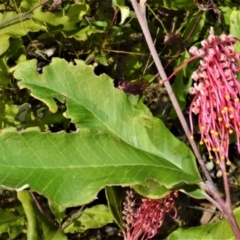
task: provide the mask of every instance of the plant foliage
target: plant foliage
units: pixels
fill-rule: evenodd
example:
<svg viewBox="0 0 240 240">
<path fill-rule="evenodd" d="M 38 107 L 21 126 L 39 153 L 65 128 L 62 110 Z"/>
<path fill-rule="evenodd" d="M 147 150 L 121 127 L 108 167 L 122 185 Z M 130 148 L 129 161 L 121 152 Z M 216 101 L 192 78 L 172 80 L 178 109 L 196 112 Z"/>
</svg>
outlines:
<svg viewBox="0 0 240 240">
<path fill-rule="evenodd" d="M 123 229 L 121 210 L 125 187 L 130 187 L 143 196 L 156 199 L 164 197 L 173 190 L 178 190 L 196 198 L 204 198 L 204 193 L 199 184 L 202 180 L 193 153 L 184 138 L 174 110 L 168 102 L 162 107 L 169 110 L 155 114 L 146 102 L 146 92 L 142 90 L 157 82 L 156 71 L 145 42 L 134 12 L 129 1 L 120 0 L 62 1 L 21 1 L 0 1 L 0 184 L 4 189 L 0 194 L 26 186 L 32 191 L 40 195 L 40 206 L 43 198 L 48 201 L 51 218 L 44 216 L 27 190 L 19 191 L 15 197 L 19 199 L 10 207 L 6 204 L 0 205 L 0 237 L 26 239 L 67 239 L 66 234 L 85 231 L 92 228 L 99 228 L 115 220 Z M 169 75 L 183 63 L 189 56 L 187 51 L 190 46 L 197 44 L 205 37 L 210 26 L 214 26 L 216 33 L 227 31 L 239 38 L 239 25 L 240 13 L 234 1 L 219 1 L 209 9 L 206 1 L 183 0 L 167 1 L 147 0 L 149 28 L 160 56 Z M 189 104 L 188 91 L 192 83 L 191 74 L 196 67 L 197 62 L 192 62 L 179 71 L 173 81 L 172 87 L 183 110 L 187 114 Z M 200 239 L 203 231 L 210 231 L 211 238 L 221 236 L 224 221 L 213 226 L 219 234 L 212 233 L 212 226 L 199 226 L 193 229 L 175 231 L 169 238 Z M 72 218 L 70 209 L 92 203 L 105 188 L 107 200 L 106 205 L 96 204 L 85 209 L 76 218 Z M 128 81 L 132 87 L 136 82 L 145 87 L 133 90 L 138 94 L 132 95 L 123 91 L 119 87 L 122 81 Z M 233 236 L 228 232 L 229 239 Z"/>
</svg>

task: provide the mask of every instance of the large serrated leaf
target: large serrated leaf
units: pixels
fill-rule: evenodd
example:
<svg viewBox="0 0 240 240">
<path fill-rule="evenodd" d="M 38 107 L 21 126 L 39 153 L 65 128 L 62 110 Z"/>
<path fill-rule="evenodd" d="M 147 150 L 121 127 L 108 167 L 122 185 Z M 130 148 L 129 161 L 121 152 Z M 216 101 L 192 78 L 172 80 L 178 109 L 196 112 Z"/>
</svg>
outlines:
<svg viewBox="0 0 240 240">
<path fill-rule="evenodd" d="M 75 66 L 60 59 L 53 59 L 51 65 L 45 68 L 42 75 L 36 72 L 36 61 L 30 61 L 20 64 L 15 73 L 15 77 L 22 80 L 19 84 L 21 88 L 26 87 L 31 89 L 33 96 L 45 102 L 53 112 L 57 110 L 56 103 L 53 98 L 66 102 L 67 110 L 66 116 L 76 123 L 80 129 L 75 133 L 69 134 L 62 132 L 56 134 L 48 133 L 42 133 L 34 128 L 20 133 L 13 130 L 4 130 L 0 136 L 0 178 L 2 184 L 12 187 L 19 187 L 24 184 L 28 183 L 32 189 L 45 195 L 54 203 L 70 206 L 82 204 L 93 200 L 99 190 L 106 185 L 137 185 L 144 184 L 151 179 L 164 187 L 159 194 L 158 198 L 167 193 L 170 188 L 186 184 L 196 184 L 201 180 L 191 151 L 188 147 L 173 136 L 160 120 L 153 117 L 145 111 L 139 110 L 132 106 L 125 93 L 118 90 L 113 87 L 112 79 L 105 75 L 97 76 L 93 73 L 93 68 L 78 60 Z M 140 193 L 148 195 L 148 191 Z"/>
<path fill-rule="evenodd" d="M 106 75 L 96 76 L 91 66 L 87 66 L 83 61 L 78 61 L 76 66 L 72 65 L 61 59 L 55 58 L 50 66 L 46 67 L 41 75 L 35 71 L 36 65 L 35 60 L 29 61 L 19 65 L 15 73 L 15 77 L 22 80 L 19 84 L 21 88 L 27 87 L 31 90 L 33 96 L 45 102 L 54 113 L 57 109 L 57 105 L 54 98 L 56 98 L 63 102 L 66 100 L 68 110 L 66 116 L 80 127 L 85 127 L 97 131 L 107 131 L 112 135 L 121 139 L 125 142 L 136 148 L 169 160 L 182 169 L 188 172 L 196 169 L 195 160 L 193 162 L 193 155 L 188 147 L 173 136 L 165 126 L 162 121 L 149 115 L 144 111 L 137 110 L 129 101 L 126 94 L 118 90 L 113 87 L 113 80 Z M 196 171 L 194 175 L 200 176 Z"/>
<path fill-rule="evenodd" d="M 6 186 L 19 187 L 25 184 L 29 184 L 32 189 L 41 193 L 50 198 L 53 202 L 67 206 L 72 206 L 82 204 L 93 200 L 97 192 L 106 185 L 134 185 L 144 183 L 148 177 L 154 178 L 162 184 L 167 184 L 169 188 L 174 184 L 182 181 L 195 182 L 199 179 L 187 173 L 168 161 L 143 151 L 137 150 L 121 140 L 103 132 L 93 133 L 89 130 L 83 129 L 79 132 L 75 134 L 67 134 L 63 132 L 57 134 L 47 133 L 43 134 L 36 130 L 30 129 L 21 133 L 9 130 L 1 134 L 0 139 L 0 154 L 1 162 L 0 175 L 1 183 Z"/>
</svg>

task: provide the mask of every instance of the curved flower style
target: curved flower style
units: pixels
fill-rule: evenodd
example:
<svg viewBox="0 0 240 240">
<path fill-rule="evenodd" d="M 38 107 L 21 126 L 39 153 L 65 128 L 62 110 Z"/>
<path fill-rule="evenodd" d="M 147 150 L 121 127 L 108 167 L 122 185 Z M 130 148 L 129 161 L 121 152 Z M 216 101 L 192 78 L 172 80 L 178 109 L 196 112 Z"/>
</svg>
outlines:
<svg viewBox="0 0 240 240">
<path fill-rule="evenodd" d="M 233 44 L 239 40 L 232 36 L 223 34 L 220 36 L 215 36 L 214 32 L 212 27 L 208 39 L 201 42 L 202 48 L 199 49 L 194 46 L 190 48 L 189 52 L 196 57 L 201 57 L 202 59 L 198 68 L 192 75 L 193 80 L 195 81 L 194 86 L 190 89 L 189 93 L 195 95 L 190 106 L 190 113 L 198 114 L 198 125 L 200 130 L 201 136 L 200 144 L 205 144 L 209 153 L 210 159 L 216 158 L 216 162 L 219 163 L 225 159 L 227 164 L 230 164 L 228 151 L 230 140 L 230 134 L 235 132 L 237 136 L 237 140 L 238 150 L 240 150 L 240 114 L 240 104 L 239 100 L 240 84 L 237 79 L 237 75 L 240 71 L 240 54 L 235 52 Z M 190 120 L 192 135 L 193 133 L 192 114 L 190 114 Z"/>
<path fill-rule="evenodd" d="M 172 218 L 175 218 L 177 214 L 177 211 L 175 207 L 175 200 L 178 196 L 178 191 L 174 191 L 168 194 L 165 198 L 159 199 L 154 199 L 142 198 L 140 204 L 136 203 L 137 199 L 135 198 L 132 190 L 127 191 L 127 195 L 124 203 L 123 218 L 125 221 L 125 228 L 126 230 L 124 234 L 125 235 L 125 239 L 130 240 L 134 240 L 138 239 L 145 240 L 150 239 L 156 235 L 158 230 L 162 226 L 164 219 L 165 213 L 169 213 Z"/>
</svg>

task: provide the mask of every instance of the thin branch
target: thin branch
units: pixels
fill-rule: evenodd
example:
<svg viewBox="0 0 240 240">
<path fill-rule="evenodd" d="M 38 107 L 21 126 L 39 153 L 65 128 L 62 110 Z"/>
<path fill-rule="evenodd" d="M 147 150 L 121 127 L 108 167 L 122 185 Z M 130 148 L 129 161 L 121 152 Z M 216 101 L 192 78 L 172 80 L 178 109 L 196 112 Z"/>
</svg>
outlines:
<svg viewBox="0 0 240 240">
<path fill-rule="evenodd" d="M 0 24 L 0 28 L 4 27 L 5 26 L 10 24 L 11 23 L 16 22 L 20 20 L 22 20 L 30 17 L 30 13 L 34 11 L 34 10 L 47 3 L 50 0 L 46 0 L 41 3 L 37 5 L 31 9 L 26 12 L 22 14 L 18 15 L 17 16 L 5 21 L 1 22 Z"/>
<path fill-rule="evenodd" d="M 42 214 L 43 215 L 45 215 L 41 205 L 39 203 L 34 193 L 35 192 L 30 191 L 29 192 L 31 195 L 38 209 Z"/>
<path fill-rule="evenodd" d="M 73 220 L 76 219 L 81 216 L 85 207 L 85 205 L 84 205 L 80 207 L 79 210 L 71 215 L 70 219 L 69 219 L 62 224 L 61 229 L 63 230 L 69 226 L 71 223 L 72 225 Z"/>
</svg>

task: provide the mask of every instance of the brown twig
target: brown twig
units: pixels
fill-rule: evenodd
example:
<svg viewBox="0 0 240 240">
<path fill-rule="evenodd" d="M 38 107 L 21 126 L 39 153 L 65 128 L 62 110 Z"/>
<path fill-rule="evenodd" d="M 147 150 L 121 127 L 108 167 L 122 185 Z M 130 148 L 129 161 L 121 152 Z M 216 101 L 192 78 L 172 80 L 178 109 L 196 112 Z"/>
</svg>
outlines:
<svg viewBox="0 0 240 240">
<path fill-rule="evenodd" d="M 71 215 L 70 219 L 69 219 L 62 224 L 61 229 L 63 230 L 69 226 L 71 223 L 72 225 L 73 220 L 78 218 L 82 214 L 85 207 L 85 205 L 83 205 L 83 207 L 82 205 L 78 211 Z"/>
<path fill-rule="evenodd" d="M 31 193 L 32 198 L 34 201 L 39 211 L 44 215 L 45 215 L 41 205 L 39 203 L 34 193 L 35 192 L 29 191 L 30 195 Z"/>
</svg>

